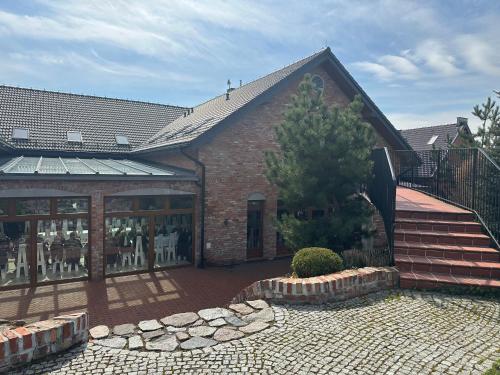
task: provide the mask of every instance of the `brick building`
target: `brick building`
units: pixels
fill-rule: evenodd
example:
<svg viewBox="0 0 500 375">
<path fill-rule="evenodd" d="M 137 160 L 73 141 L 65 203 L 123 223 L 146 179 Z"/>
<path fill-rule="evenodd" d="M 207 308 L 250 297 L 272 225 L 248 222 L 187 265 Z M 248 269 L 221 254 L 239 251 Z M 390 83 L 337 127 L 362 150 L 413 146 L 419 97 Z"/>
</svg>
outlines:
<svg viewBox="0 0 500 375">
<path fill-rule="evenodd" d="M 255 259 L 271 259 L 284 253 L 271 220 L 279 212 L 277 191 L 264 177 L 264 151 L 277 149 L 273 127 L 280 123 L 285 106 L 306 73 L 313 75 L 313 81 L 328 104 L 347 105 L 357 93 L 363 97 L 365 119 L 374 126 L 380 144 L 396 149 L 410 149 L 406 142 L 331 52 L 329 48 L 192 108 L 0 86 L 0 288 L 86 278 L 97 279 L 105 276 L 194 264 L 230 264 Z"/>
</svg>

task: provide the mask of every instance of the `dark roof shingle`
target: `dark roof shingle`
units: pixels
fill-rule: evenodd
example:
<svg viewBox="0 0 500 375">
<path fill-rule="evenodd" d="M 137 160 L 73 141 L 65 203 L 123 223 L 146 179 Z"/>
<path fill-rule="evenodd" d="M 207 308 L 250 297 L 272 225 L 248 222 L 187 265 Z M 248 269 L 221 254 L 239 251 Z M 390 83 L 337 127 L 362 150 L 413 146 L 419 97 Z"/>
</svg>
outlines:
<svg viewBox="0 0 500 375">
<path fill-rule="evenodd" d="M 429 150 L 433 149 L 433 144 L 436 149 L 448 149 L 448 141 L 452 142 L 458 134 L 458 129 L 457 124 L 445 124 L 441 125 L 400 130 L 402 135 L 414 150 Z M 432 145 L 427 143 L 435 136 L 438 136 Z"/>
</svg>

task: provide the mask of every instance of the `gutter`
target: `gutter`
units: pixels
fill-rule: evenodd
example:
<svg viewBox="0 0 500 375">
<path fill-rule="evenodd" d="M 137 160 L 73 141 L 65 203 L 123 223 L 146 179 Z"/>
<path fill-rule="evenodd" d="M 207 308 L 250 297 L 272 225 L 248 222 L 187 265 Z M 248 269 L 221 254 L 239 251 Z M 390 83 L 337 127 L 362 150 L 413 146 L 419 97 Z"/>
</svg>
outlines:
<svg viewBox="0 0 500 375">
<path fill-rule="evenodd" d="M 181 153 L 190 160 L 192 161 L 201 168 L 201 194 L 200 198 L 201 214 L 200 226 L 201 231 L 200 236 L 200 261 L 198 265 L 199 268 L 204 268 L 205 266 L 204 258 L 205 238 L 205 200 L 206 202 L 205 196 L 206 196 L 205 192 L 206 188 L 205 179 L 205 175 L 206 167 L 201 161 L 197 159 L 185 152 L 185 148 L 180 148 Z"/>
</svg>

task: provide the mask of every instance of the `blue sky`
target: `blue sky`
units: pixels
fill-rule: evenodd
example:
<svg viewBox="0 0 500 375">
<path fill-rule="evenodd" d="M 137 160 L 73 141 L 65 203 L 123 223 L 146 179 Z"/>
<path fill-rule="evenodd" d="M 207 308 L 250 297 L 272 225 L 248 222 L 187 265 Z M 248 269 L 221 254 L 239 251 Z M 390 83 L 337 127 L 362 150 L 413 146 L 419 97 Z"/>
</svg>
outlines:
<svg viewBox="0 0 500 375">
<path fill-rule="evenodd" d="M 321 1 L 240 1 L 142 0 L 114 1 L 98 0 L 32 1 L 4 0 L 0 3 L 0 84 L 141 100 L 179 105 L 193 106 L 223 92 L 229 77 L 235 84 L 241 80 L 247 82 L 315 52 L 327 44 L 397 128 L 408 128 L 434 124 L 454 122 L 457 116 L 469 117 L 474 127 L 477 123 L 470 113 L 474 104 L 480 103 L 496 89 L 500 89 L 500 1 L 413 1 L 391 0 L 369 1 L 343 0 Z"/>
</svg>

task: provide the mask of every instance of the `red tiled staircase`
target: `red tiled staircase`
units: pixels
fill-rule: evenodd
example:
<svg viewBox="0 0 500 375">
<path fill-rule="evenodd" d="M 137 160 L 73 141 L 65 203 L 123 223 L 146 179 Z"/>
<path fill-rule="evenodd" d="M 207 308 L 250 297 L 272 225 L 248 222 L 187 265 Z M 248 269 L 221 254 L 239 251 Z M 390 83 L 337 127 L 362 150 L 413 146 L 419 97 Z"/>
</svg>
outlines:
<svg viewBox="0 0 500 375">
<path fill-rule="evenodd" d="M 481 225 L 474 221 L 475 216 L 472 212 L 455 207 L 413 190 L 398 187 L 396 201 L 395 252 L 395 263 L 400 272 L 400 287 L 405 288 L 433 288 L 450 285 L 492 287 L 500 288 L 500 252 L 491 247 L 491 241 L 489 237 L 482 233 Z"/>
</svg>

